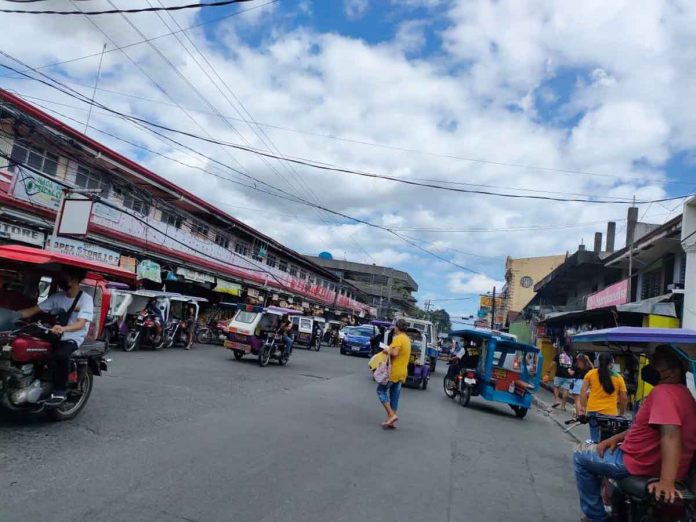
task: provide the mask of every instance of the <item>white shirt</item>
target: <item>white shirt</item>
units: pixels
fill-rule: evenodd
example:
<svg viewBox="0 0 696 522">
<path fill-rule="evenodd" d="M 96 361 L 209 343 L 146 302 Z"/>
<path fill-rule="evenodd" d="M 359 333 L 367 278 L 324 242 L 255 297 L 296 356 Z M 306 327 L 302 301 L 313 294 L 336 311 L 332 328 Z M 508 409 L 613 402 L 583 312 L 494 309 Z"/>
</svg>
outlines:
<svg viewBox="0 0 696 522">
<path fill-rule="evenodd" d="M 93 319 L 93 300 L 91 296 L 84 291 L 81 295 L 77 305 L 68 320 L 68 326 L 74 323 L 79 319 L 84 319 L 87 321 L 82 329 L 74 332 L 66 332 L 62 334 L 61 340 L 74 340 L 79 347 L 83 343 L 87 335 L 89 328 L 89 324 Z M 66 292 L 61 291 L 49 296 L 49 297 L 38 305 L 41 310 L 45 312 L 49 312 L 54 309 L 61 308 L 67 312 L 73 304 L 74 298 L 67 295 Z"/>
<path fill-rule="evenodd" d="M 459 349 L 459 350 L 455 355 L 458 359 L 462 359 L 465 355 L 466 353 L 466 349 L 467 348 L 463 347 Z"/>
</svg>

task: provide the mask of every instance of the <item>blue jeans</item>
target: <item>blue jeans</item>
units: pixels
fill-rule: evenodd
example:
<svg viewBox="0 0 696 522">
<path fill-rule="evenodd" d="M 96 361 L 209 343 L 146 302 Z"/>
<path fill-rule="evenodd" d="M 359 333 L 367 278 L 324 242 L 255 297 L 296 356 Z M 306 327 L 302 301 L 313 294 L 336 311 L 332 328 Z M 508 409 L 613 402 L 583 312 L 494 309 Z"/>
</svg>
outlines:
<svg viewBox="0 0 696 522">
<path fill-rule="evenodd" d="M 389 402 L 391 407 L 396 413 L 397 412 L 402 382 L 390 382 L 386 384 L 379 384 L 377 388 L 377 394 L 379 399 L 382 404 Z"/>
<path fill-rule="evenodd" d="M 291 337 L 287 336 L 283 336 L 283 340 L 285 344 L 285 353 L 289 355 L 291 352 L 293 342 Z"/>
<path fill-rule="evenodd" d="M 623 452 L 618 448 L 612 452 L 606 451 L 601 458 L 597 452 L 595 445 L 581 445 L 575 452 L 573 456 L 574 469 L 579 496 L 581 509 L 585 516 L 592 522 L 604 522 L 607 518 L 607 514 L 604 508 L 601 489 L 603 477 L 614 478 L 623 478 L 630 475 L 624 464 Z"/>
</svg>

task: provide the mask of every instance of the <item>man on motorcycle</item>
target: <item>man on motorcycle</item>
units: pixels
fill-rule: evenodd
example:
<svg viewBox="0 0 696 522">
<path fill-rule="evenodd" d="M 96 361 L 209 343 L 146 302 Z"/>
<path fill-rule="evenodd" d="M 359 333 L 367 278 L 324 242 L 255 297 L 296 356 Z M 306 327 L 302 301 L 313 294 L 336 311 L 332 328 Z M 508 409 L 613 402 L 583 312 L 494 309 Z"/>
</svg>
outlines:
<svg viewBox="0 0 696 522">
<path fill-rule="evenodd" d="M 457 351 L 450 357 L 450 362 L 447 373 L 447 378 L 450 383 L 450 387 L 456 388 L 456 384 L 455 380 L 459 371 L 466 369 L 473 369 L 477 368 L 480 354 L 480 350 L 475 341 L 471 341 L 463 340 L 461 345 L 455 340 L 455 347 L 459 347 Z"/>
<path fill-rule="evenodd" d="M 281 319 L 278 329 L 276 331 L 282 338 L 285 345 L 285 353 L 289 356 L 291 352 L 293 340 L 292 341 L 291 333 L 293 326 L 287 315 L 283 315 Z"/>
<path fill-rule="evenodd" d="M 659 481 L 649 484 L 648 489 L 659 500 L 673 502 L 680 494 L 675 487 L 675 481 L 686 477 L 696 449 L 696 403 L 685 384 L 686 371 L 679 357 L 669 345 L 658 346 L 648 365 L 642 369 L 641 376 L 645 382 L 655 387 L 644 401 L 629 430 L 589 447 L 580 446 L 574 455 L 574 467 L 581 508 L 585 516 L 582 520 L 595 522 L 607 520 L 601 494 L 602 477 L 624 478 L 630 475 L 659 477 Z"/>
<path fill-rule="evenodd" d="M 65 391 L 70 369 L 70 355 L 82 345 L 87 335 L 90 323 L 93 319 L 93 298 L 88 294 L 81 291 L 79 285 L 87 273 L 83 270 L 70 267 L 64 267 L 57 283 L 61 291 L 51 295 L 45 300 L 37 305 L 19 311 L 21 318 L 25 319 L 31 317 L 40 312 L 49 312 L 55 309 L 62 309 L 70 313 L 64 324 L 57 324 L 50 329 L 53 334 L 60 337 L 54 344 L 53 353 L 53 389 L 51 397 L 46 401 L 50 405 L 56 405 L 61 403 L 66 399 Z"/>
</svg>

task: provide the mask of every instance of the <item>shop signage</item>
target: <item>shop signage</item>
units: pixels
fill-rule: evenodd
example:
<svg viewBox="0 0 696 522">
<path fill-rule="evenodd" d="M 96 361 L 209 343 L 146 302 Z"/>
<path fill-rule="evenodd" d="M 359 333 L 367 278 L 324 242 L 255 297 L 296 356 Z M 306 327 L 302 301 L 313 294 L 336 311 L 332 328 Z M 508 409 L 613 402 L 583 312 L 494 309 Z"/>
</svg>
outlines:
<svg viewBox="0 0 696 522">
<path fill-rule="evenodd" d="M 221 279 L 217 279 L 217 283 L 213 291 L 223 293 L 234 296 L 239 296 L 242 288 L 241 285 Z"/>
<path fill-rule="evenodd" d="M 0 221 L 0 237 L 14 241 L 30 244 L 41 247 L 43 247 L 46 238 L 44 233 L 26 227 Z"/>
<path fill-rule="evenodd" d="M 305 308 L 309 308 L 310 306 L 308 302 L 304 301 L 302 303 L 302 307 Z"/>
<path fill-rule="evenodd" d="M 247 291 L 247 296 L 250 297 L 259 297 L 259 291 L 255 289 L 251 288 L 248 288 Z"/>
<path fill-rule="evenodd" d="M 492 296 L 486 295 L 480 295 L 480 308 L 488 308 L 488 309 L 492 308 L 493 300 Z M 496 297 L 495 302 L 495 307 L 500 309 L 504 306 L 504 301 L 502 297 Z"/>
<path fill-rule="evenodd" d="M 63 187 L 47 178 L 31 174 L 22 169 L 18 169 L 13 180 L 13 185 L 10 192 L 15 198 L 30 202 L 40 206 L 57 210 L 59 209 L 63 192 Z"/>
<path fill-rule="evenodd" d="M 587 299 L 586 308 L 588 310 L 624 304 L 628 302 L 628 279 L 626 279 L 610 286 L 600 291 L 590 295 Z"/>
<path fill-rule="evenodd" d="M 273 294 L 272 297 L 273 300 L 277 300 L 279 299 L 279 295 L 277 294 Z"/>
<path fill-rule="evenodd" d="M 161 276 L 161 268 L 159 264 L 153 261 L 149 260 L 144 260 L 137 264 L 137 276 L 139 280 L 146 279 L 150 280 L 157 283 L 162 283 Z"/>
<path fill-rule="evenodd" d="M 131 272 L 135 273 L 137 268 L 137 259 L 132 257 L 122 255 L 119 262 L 119 266 Z"/>
<path fill-rule="evenodd" d="M 46 249 L 52 251 L 84 258 L 90 260 L 116 266 L 119 266 L 120 258 L 120 253 L 102 247 L 86 243 L 76 239 L 50 237 L 46 241 Z"/>
<path fill-rule="evenodd" d="M 216 281 L 215 277 L 211 275 L 192 270 L 185 268 L 181 267 L 176 270 L 177 275 L 179 275 L 183 277 L 187 280 L 199 283 L 215 283 Z"/>
</svg>

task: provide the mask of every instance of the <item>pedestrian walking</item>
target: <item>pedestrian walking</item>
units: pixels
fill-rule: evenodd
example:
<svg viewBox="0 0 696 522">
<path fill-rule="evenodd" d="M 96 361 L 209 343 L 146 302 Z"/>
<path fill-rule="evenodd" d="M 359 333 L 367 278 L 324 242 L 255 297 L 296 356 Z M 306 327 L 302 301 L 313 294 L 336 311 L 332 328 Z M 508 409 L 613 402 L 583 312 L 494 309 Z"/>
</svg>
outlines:
<svg viewBox="0 0 696 522">
<path fill-rule="evenodd" d="M 575 413 L 576 417 L 579 415 L 580 405 L 580 397 L 583 381 L 585 376 L 593 367 L 592 363 L 585 353 L 578 353 L 572 367 L 574 381 L 571 391 L 571 396 L 574 402 Z"/>
<path fill-rule="evenodd" d="M 545 374 L 546 379 L 555 368 L 554 387 L 554 393 L 555 401 L 552 407 L 557 409 L 560 405 L 561 410 L 565 410 L 570 390 L 573 383 L 573 369 L 572 371 L 573 360 L 570 354 L 570 347 L 566 344 L 554 358 L 549 368 Z"/>
<path fill-rule="evenodd" d="M 395 334 L 390 345 L 384 351 L 389 359 L 389 378 L 387 382 L 378 384 L 377 389 L 377 395 L 386 412 L 387 416 L 386 421 L 382 423 L 383 428 L 388 429 L 395 429 L 398 419 L 397 415 L 401 388 L 407 377 L 407 370 L 411 352 L 411 342 L 409 337 L 405 333 L 408 326 L 405 320 L 399 318 L 395 325 Z"/>
</svg>

